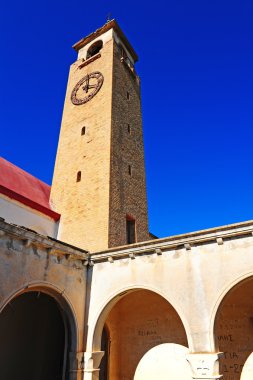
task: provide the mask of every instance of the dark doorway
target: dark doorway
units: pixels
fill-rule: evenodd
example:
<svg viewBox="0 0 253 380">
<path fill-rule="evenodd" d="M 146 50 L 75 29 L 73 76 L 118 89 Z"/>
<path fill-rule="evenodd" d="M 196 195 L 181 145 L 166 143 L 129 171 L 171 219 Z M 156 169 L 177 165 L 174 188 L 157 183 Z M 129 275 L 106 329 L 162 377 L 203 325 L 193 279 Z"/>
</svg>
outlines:
<svg viewBox="0 0 253 380">
<path fill-rule="evenodd" d="M 62 316 L 57 303 L 52 297 L 44 293 L 32 291 L 19 296 L 9 303 L 0 314 L 0 377 L 4 380 L 54 380 L 58 379 L 65 380 L 65 366 L 64 361 L 65 349 L 65 328 Z"/>
<path fill-rule="evenodd" d="M 109 346 L 110 342 L 109 339 L 109 335 L 108 331 L 106 327 L 104 327 L 102 334 L 101 346 L 101 350 L 104 351 L 104 355 L 101 361 L 100 368 L 99 376 L 99 380 L 108 380 L 108 369 L 109 351 Z"/>
</svg>

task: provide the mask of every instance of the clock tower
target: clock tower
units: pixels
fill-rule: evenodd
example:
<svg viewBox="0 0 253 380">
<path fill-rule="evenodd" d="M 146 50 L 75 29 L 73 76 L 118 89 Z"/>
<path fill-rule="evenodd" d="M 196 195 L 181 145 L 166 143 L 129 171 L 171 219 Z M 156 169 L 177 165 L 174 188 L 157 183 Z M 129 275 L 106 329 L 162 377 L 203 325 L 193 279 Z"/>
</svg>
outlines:
<svg viewBox="0 0 253 380">
<path fill-rule="evenodd" d="M 112 20 L 96 31 L 78 42 L 73 46 L 78 54 L 78 60 L 71 65 L 63 114 L 51 193 L 51 204 L 54 210 L 61 214 L 58 239 L 93 252 L 149 239 L 148 228 L 144 161 L 139 77 L 135 73 L 134 65 L 138 58 L 135 52 L 116 22 Z"/>
</svg>

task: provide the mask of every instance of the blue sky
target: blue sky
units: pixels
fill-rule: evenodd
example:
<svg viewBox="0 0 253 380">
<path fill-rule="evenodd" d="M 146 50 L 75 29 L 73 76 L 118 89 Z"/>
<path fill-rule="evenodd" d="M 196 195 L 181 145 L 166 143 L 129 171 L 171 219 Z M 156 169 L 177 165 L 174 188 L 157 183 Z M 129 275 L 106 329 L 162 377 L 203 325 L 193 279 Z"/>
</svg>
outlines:
<svg viewBox="0 0 253 380">
<path fill-rule="evenodd" d="M 0 122 L 1 128 L 0 155 L 48 183 L 51 183 L 69 66 L 76 58 L 72 45 L 81 38 L 103 25 L 109 12 L 118 22 L 140 56 L 136 68 L 142 80 L 142 98 L 150 230 L 160 237 L 237 222 L 253 218 L 252 138 L 253 134 L 253 52 L 252 48 L 253 32 L 253 1 L 182 0 L 149 2 L 141 0 L 134 3 L 118 1 L 95 2 L 55 0 L 33 1 L 14 1 L 2 2 L 0 16 L 0 40 L 1 44 L 0 77 L 1 88 L 0 103 Z"/>
</svg>

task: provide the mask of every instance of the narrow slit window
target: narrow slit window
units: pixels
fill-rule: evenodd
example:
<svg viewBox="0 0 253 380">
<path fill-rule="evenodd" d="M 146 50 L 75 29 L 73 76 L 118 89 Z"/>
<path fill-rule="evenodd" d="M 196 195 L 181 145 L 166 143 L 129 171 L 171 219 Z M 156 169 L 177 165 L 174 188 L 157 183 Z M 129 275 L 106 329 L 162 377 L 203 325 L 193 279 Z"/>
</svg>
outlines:
<svg viewBox="0 0 253 380">
<path fill-rule="evenodd" d="M 127 100 L 130 100 L 130 94 L 127 90 Z"/>
<path fill-rule="evenodd" d="M 80 182 L 81 180 L 81 171 L 78 171 L 77 174 L 76 178 L 76 182 Z"/>
<path fill-rule="evenodd" d="M 130 218 L 127 217 L 126 222 L 126 230 L 127 240 L 127 244 L 132 244 L 136 242 L 136 224 L 134 219 Z"/>
<path fill-rule="evenodd" d="M 131 127 L 129 123 L 127 126 L 128 133 L 131 134 Z"/>
<path fill-rule="evenodd" d="M 130 165 L 128 165 L 128 173 L 131 177 L 132 175 L 132 166 Z"/>
<path fill-rule="evenodd" d="M 84 127 L 86 126 L 82 127 L 81 131 L 81 135 L 85 135 L 86 133 L 86 127 Z"/>
</svg>

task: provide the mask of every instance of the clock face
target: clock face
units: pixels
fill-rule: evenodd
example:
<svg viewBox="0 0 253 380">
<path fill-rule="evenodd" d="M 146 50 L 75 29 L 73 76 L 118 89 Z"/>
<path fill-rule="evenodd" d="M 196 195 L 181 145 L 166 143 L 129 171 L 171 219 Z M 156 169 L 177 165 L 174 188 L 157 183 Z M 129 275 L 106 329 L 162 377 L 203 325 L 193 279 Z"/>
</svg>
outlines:
<svg viewBox="0 0 253 380">
<path fill-rule="evenodd" d="M 75 86 L 71 94 L 71 100 L 74 105 L 79 105 L 84 104 L 94 97 L 98 92 L 102 86 L 104 79 L 103 75 L 99 72 L 91 72 L 93 73 L 88 74 L 79 81 Z"/>
</svg>

